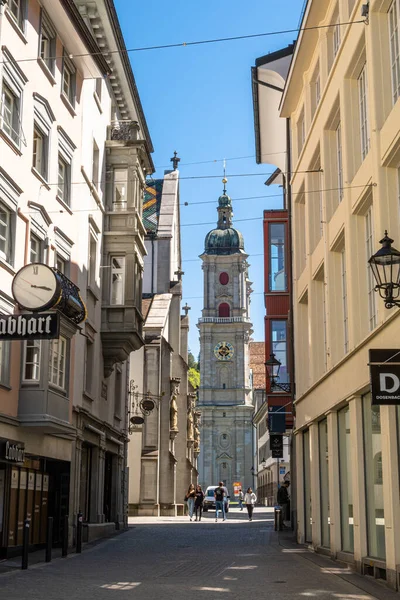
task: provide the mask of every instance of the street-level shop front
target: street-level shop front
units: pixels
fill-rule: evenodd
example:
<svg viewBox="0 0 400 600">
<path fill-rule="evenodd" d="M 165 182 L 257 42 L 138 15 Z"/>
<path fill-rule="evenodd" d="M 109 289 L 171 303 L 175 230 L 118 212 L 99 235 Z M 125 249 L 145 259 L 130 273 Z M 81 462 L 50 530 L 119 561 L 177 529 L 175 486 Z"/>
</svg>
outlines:
<svg viewBox="0 0 400 600">
<path fill-rule="evenodd" d="M 0 557 L 12 556 L 20 554 L 22 550 L 24 521 L 29 518 L 29 542 L 31 550 L 45 544 L 49 517 L 53 517 L 53 544 L 60 544 L 63 538 L 64 518 L 68 513 L 70 474 L 70 462 L 36 454 L 29 452 L 30 444 L 10 438 L 0 437 Z"/>
</svg>

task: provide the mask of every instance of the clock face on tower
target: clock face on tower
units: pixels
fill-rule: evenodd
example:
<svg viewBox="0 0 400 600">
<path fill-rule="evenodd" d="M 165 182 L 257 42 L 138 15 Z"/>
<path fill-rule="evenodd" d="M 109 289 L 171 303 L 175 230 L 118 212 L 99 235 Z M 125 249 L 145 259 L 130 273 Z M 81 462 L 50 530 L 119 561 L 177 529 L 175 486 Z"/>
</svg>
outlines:
<svg viewBox="0 0 400 600">
<path fill-rule="evenodd" d="M 214 353 L 217 359 L 220 360 L 224 361 L 229 360 L 231 359 L 234 353 L 234 349 L 233 345 L 228 342 L 219 342 L 215 347 L 214 349 Z"/>
</svg>

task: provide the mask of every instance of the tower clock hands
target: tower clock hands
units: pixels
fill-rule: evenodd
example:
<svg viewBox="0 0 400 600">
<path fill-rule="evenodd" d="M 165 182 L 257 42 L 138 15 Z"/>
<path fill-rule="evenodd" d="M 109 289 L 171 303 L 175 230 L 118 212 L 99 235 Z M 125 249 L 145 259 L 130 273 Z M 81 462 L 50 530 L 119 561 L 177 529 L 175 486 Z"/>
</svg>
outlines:
<svg viewBox="0 0 400 600">
<path fill-rule="evenodd" d="M 44 290 L 48 291 L 52 291 L 51 288 L 50 288 L 46 286 L 42 286 L 34 284 L 31 284 L 31 288 L 41 289 Z"/>
</svg>

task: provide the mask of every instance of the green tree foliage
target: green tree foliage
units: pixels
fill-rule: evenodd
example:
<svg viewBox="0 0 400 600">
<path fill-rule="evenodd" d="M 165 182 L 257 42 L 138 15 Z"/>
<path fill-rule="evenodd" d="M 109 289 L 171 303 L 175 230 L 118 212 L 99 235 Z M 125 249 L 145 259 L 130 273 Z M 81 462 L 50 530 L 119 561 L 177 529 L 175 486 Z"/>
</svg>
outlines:
<svg viewBox="0 0 400 600">
<path fill-rule="evenodd" d="M 199 362 L 195 360 L 193 353 L 189 350 L 188 357 L 188 365 L 190 369 L 192 368 L 198 371 L 199 371 Z"/>
<path fill-rule="evenodd" d="M 195 390 L 199 387 L 200 383 L 200 372 L 196 369 L 192 367 L 193 368 L 189 368 L 188 375 L 188 380 Z"/>
</svg>

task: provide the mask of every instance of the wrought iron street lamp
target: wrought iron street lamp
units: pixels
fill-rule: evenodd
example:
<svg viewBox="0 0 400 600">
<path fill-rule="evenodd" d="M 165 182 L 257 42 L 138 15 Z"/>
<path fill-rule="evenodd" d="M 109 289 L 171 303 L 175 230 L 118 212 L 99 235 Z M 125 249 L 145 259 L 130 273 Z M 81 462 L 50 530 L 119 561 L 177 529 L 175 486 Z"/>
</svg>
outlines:
<svg viewBox="0 0 400 600">
<path fill-rule="evenodd" d="M 141 394 L 137 392 L 138 387 L 132 379 L 129 384 L 129 396 L 130 400 L 129 405 L 129 433 L 132 433 L 136 428 L 144 423 L 144 417 L 149 416 L 165 393 L 163 391 L 160 396 L 152 395 L 149 390 L 146 394 Z"/>
<path fill-rule="evenodd" d="M 280 367 L 281 367 L 281 362 L 276 358 L 274 353 L 271 353 L 269 359 L 265 363 L 266 368 L 268 376 L 270 380 L 271 386 L 271 392 L 278 388 L 285 392 L 290 393 L 291 389 L 290 383 L 278 383 Z"/>
<path fill-rule="evenodd" d="M 381 241 L 382 247 L 368 260 L 376 283 L 375 290 L 379 292 L 384 301 L 386 309 L 389 309 L 395 306 L 400 306 L 400 252 L 391 245 L 394 240 L 387 236 L 389 232 L 385 231 L 385 235 Z"/>
</svg>

